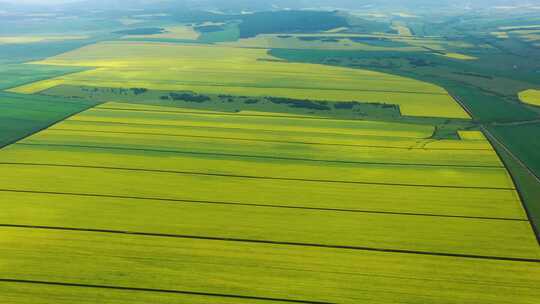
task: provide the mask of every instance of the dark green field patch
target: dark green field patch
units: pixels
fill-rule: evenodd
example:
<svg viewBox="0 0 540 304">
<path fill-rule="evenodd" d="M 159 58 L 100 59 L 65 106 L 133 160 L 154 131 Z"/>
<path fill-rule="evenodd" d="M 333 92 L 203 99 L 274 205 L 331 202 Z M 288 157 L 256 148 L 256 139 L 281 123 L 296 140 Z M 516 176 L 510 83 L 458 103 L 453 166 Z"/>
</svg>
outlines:
<svg viewBox="0 0 540 304">
<path fill-rule="evenodd" d="M 244 15 L 240 27 L 241 38 L 246 38 L 253 37 L 259 34 L 272 33 L 305 32 L 312 32 L 348 26 L 347 20 L 343 17 L 337 15 L 333 12 L 307 11 L 279 11 L 275 12 L 260 12 L 252 14 Z"/>
<path fill-rule="evenodd" d="M 0 93 L 0 130 L 0 148 L 47 127 L 54 123 L 97 104 L 96 102 L 82 101 L 72 102 L 59 98 L 48 97 L 29 95 L 21 95 L 4 93 Z"/>
<path fill-rule="evenodd" d="M 201 34 L 197 41 L 204 43 L 213 43 L 235 41 L 240 38 L 240 30 L 237 23 L 233 22 L 223 26 L 220 26 L 220 30 L 211 30 L 213 31 L 208 30 L 208 27 L 205 27 L 206 30 L 200 30 L 200 28 L 196 28 Z"/>
<path fill-rule="evenodd" d="M 71 73 L 79 72 L 85 70 L 84 68 L 62 66 L 42 65 L 18 64 L 10 64 L 6 65 L 0 65 L 0 90 L 12 88 L 26 84 L 38 81 L 56 77 Z"/>
<path fill-rule="evenodd" d="M 524 162 L 534 171 L 537 176 L 540 176 L 540 128 L 540 122 L 536 123 L 507 125 L 498 125 L 491 127 L 492 132 L 501 140 L 505 143 L 506 146 Z"/>
</svg>

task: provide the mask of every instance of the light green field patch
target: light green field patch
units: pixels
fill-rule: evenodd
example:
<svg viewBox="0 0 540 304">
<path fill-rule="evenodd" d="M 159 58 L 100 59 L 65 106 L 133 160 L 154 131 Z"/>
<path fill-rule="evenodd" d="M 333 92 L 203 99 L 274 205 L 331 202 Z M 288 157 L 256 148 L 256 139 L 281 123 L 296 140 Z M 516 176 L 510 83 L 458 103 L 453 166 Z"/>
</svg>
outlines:
<svg viewBox="0 0 540 304">
<path fill-rule="evenodd" d="M 337 28 L 336 28 L 325 31 L 325 33 L 337 33 L 342 32 L 348 30 L 348 28 L 346 27 L 339 27 Z"/>
<path fill-rule="evenodd" d="M 463 54 L 457 53 L 446 53 L 442 54 L 438 53 L 433 53 L 436 55 L 445 57 L 453 59 L 464 60 L 476 60 L 479 58 L 471 56 Z"/>
<path fill-rule="evenodd" d="M 287 49 L 310 49 L 333 50 L 351 50 L 374 51 L 392 51 L 415 52 L 422 52 L 426 50 L 422 46 L 430 46 L 437 49 L 443 49 L 438 42 L 429 39 L 421 40 L 415 39 L 410 42 L 404 39 L 413 37 L 405 37 L 394 35 L 381 34 L 379 35 L 353 34 L 347 33 L 320 33 L 318 34 L 264 34 L 251 38 L 243 39 L 233 42 L 222 43 L 221 45 L 226 46 L 250 48 Z M 392 41 L 405 42 L 410 45 L 398 46 L 380 46 L 354 41 L 358 38 L 385 38 Z M 302 37 L 321 38 L 312 40 L 300 39 Z"/>
<path fill-rule="evenodd" d="M 403 36 L 413 36 L 413 34 L 409 28 L 407 27 L 405 23 L 396 21 L 395 23 L 394 21 L 392 26 L 398 33 L 398 35 Z"/>
<path fill-rule="evenodd" d="M 81 35 L 69 35 L 65 36 L 0 36 L 0 44 L 21 44 L 41 42 L 48 41 L 53 41 L 76 40 L 80 40 L 87 39 L 89 36 Z"/>
<path fill-rule="evenodd" d="M 508 33 L 503 31 L 497 31 L 495 32 L 491 32 L 491 36 L 492 35 L 500 39 L 508 39 L 509 37 Z"/>
<path fill-rule="evenodd" d="M 522 102 L 533 105 L 538 106 L 540 106 L 540 90 L 531 89 L 529 90 L 523 91 L 519 93 L 519 97 Z"/>
<path fill-rule="evenodd" d="M 334 102 L 345 101 L 376 102 L 400 105 L 402 115 L 462 118 L 469 118 L 467 114 L 448 94 L 443 88 L 431 84 L 397 76 L 370 71 L 308 64 L 277 62 L 267 55 L 267 50 L 235 48 L 216 46 L 116 42 L 93 45 L 36 63 L 73 66 L 100 67 L 94 70 L 69 75 L 17 88 L 12 91 L 24 93 L 34 93 L 59 84 L 86 85 L 108 87 L 139 87 L 161 90 L 190 90 L 202 93 L 229 94 L 247 96 L 269 96 L 330 101 Z"/>
<path fill-rule="evenodd" d="M 392 15 L 397 16 L 403 18 L 418 18 L 418 16 L 410 13 L 408 12 L 394 12 L 396 13 L 392 13 Z"/>
<path fill-rule="evenodd" d="M 511 30 L 528 29 L 533 29 L 540 28 L 540 25 L 523 25 L 519 26 L 509 26 L 499 27 L 500 30 L 506 31 Z"/>
<path fill-rule="evenodd" d="M 137 19 L 125 17 L 126 18 L 121 18 L 117 20 L 123 25 L 127 26 L 145 22 L 145 20 L 139 19 Z"/>
<path fill-rule="evenodd" d="M 158 304 L 167 304 L 177 302 L 195 304 L 207 304 L 210 302 L 213 304 L 232 304 L 231 299 L 226 297 L 187 295 L 166 293 L 148 292 L 137 292 L 135 297 L 133 291 L 125 290 L 115 290 L 107 289 L 66 286 L 57 286 L 34 284 L 0 282 L 0 291 L 4 300 L 8 303 L 15 304 L 26 304 L 30 303 L 51 304 L 70 304 L 74 303 L 83 304 L 93 304 L 97 303 L 110 304 L 145 304 L 149 303 Z M 233 304 L 268 304 L 268 301 L 236 298 Z"/>
</svg>

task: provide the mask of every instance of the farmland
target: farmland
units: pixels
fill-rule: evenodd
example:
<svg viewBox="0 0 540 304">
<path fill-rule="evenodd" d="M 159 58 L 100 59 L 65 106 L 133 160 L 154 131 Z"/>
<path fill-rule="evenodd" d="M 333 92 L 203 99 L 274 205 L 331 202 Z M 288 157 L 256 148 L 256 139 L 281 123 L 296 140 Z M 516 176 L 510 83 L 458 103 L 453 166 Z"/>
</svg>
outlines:
<svg viewBox="0 0 540 304">
<path fill-rule="evenodd" d="M 329 101 L 356 101 L 398 104 L 403 115 L 459 118 L 468 118 L 467 114 L 448 94 L 444 89 L 427 83 L 390 75 L 364 70 L 355 70 L 305 64 L 286 64 L 277 62 L 266 54 L 266 50 L 211 46 L 203 46 L 168 44 L 114 42 L 97 44 L 34 63 L 62 66 L 95 67 L 94 70 L 59 77 L 16 88 L 10 91 L 21 93 L 35 93 L 61 84 L 82 85 L 90 85 L 98 87 L 139 87 L 161 90 L 190 90 L 199 93 L 228 94 L 254 96 L 272 96 L 302 99 L 308 98 Z M 432 107 L 425 107 L 426 103 L 436 104 Z"/>
<path fill-rule="evenodd" d="M 527 91 L 520 92 L 519 96 L 521 101 L 525 103 L 537 106 L 540 106 L 540 91 L 538 90 L 525 90 Z"/>
<path fill-rule="evenodd" d="M 445 291 L 464 298 L 479 288 L 494 294 L 489 302 L 505 301 L 505 288 L 517 288 L 524 303 L 535 296 L 533 289 L 540 270 L 533 262 L 540 258 L 540 251 L 512 182 L 497 156 L 485 139 L 472 131 L 462 134 L 463 140 L 445 140 L 419 147 L 433 131 L 429 126 L 296 117 L 176 110 L 161 107 L 111 103 L 94 107 L 2 150 L 0 165 L 6 173 L 0 179 L 3 202 L 18 200 L 19 204 L 4 204 L 0 220 L 4 224 L 2 242 L 8 250 L 4 250 L 2 271 L 17 280 L 56 281 L 60 274 L 64 281 L 82 284 L 198 291 L 277 299 L 297 299 L 335 303 L 350 303 L 375 297 L 386 303 L 399 295 L 402 300 L 434 297 L 432 288 L 417 289 L 418 278 L 430 279 L 421 283 L 446 281 L 449 287 Z M 13 250 L 24 252 L 25 259 L 36 255 L 42 247 L 58 248 L 40 257 L 40 263 L 54 256 L 61 256 L 78 266 L 66 268 L 60 260 L 47 262 L 48 267 L 36 275 L 30 272 L 37 266 L 9 252 Z M 135 269 L 137 274 L 158 270 L 178 280 L 159 280 L 123 273 L 122 268 Z M 91 260 L 76 253 L 81 250 L 103 256 L 101 264 L 92 266 L 91 275 L 81 276 L 79 269 L 89 269 Z M 470 262 L 483 272 L 474 275 L 477 288 L 465 283 Z M 121 256 L 137 250 L 137 258 L 151 258 L 160 262 L 154 266 Z M 382 276 L 400 286 L 389 293 L 379 287 Z M 25 290 L 12 283 L 0 283 L 14 297 Z M 429 269 L 430 263 L 445 265 L 434 278 Z M 362 277 L 344 270 L 355 264 Z M 402 262 L 406 264 L 407 277 L 399 275 Z M 204 278 L 217 271 L 220 275 L 211 280 Z M 115 252 L 118 257 L 106 257 L 105 251 Z M 295 277 L 295 284 L 284 283 L 291 276 Z M 328 284 L 313 292 L 322 280 Z M 149 235 L 123 235 L 125 231 Z M 105 269 L 109 275 L 93 277 Z M 109 296 L 123 300 L 121 292 Z M 345 286 L 363 286 L 360 290 Z"/>
<path fill-rule="evenodd" d="M 96 104 L 93 102 L 73 102 L 61 99 L 50 97 L 31 97 L 4 93 L 0 93 L 0 105 L 3 109 L 0 113 L 0 127 L 2 131 L 0 134 L 0 147 L 4 146 L 47 127 L 53 123 L 60 121 L 69 116 L 86 109 Z"/>
<path fill-rule="evenodd" d="M 48 13 L 15 4 L 0 8 L 0 271 L 0 302 L 17 304 L 126 303 L 256 304 L 271 303 L 333 304 L 379 303 L 399 304 L 534 304 L 540 296 L 540 141 L 540 109 L 534 100 L 540 87 L 537 32 L 540 19 L 528 7 L 480 9 L 473 0 L 466 15 L 458 2 L 417 5 L 400 2 L 365 6 L 339 0 L 310 2 L 308 9 L 301 1 L 129 1 L 107 0 L 60 5 Z"/>
</svg>

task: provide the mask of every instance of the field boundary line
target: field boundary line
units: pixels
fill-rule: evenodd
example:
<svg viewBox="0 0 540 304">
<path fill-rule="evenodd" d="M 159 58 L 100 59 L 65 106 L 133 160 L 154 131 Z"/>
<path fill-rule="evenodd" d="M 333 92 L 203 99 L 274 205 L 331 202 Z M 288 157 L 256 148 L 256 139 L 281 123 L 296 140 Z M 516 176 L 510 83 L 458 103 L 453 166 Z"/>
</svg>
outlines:
<svg viewBox="0 0 540 304">
<path fill-rule="evenodd" d="M 137 109 L 121 108 L 109 107 L 105 106 L 101 106 L 94 109 L 99 110 L 126 111 L 139 112 L 162 113 L 173 114 L 186 114 L 190 115 L 213 116 L 223 116 L 246 117 L 271 118 L 303 119 L 330 121 L 358 121 L 366 121 L 364 120 L 351 120 L 328 117 L 299 116 L 301 115 L 303 114 L 298 114 L 298 116 L 286 115 L 286 113 L 282 113 L 285 115 L 273 115 L 242 114 L 242 112 L 235 113 L 231 112 L 223 112 L 215 111 L 216 113 L 210 113 L 191 111 L 177 111 L 155 110 Z M 136 105 L 153 106 L 155 105 L 140 104 L 134 104 Z M 162 105 L 156 105 L 154 106 L 161 107 L 167 107 Z"/>
<path fill-rule="evenodd" d="M 184 175 L 205 176 L 228 178 L 273 180 L 318 183 L 350 184 L 367 185 L 374 185 L 400 187 L 431 188 L 471 189 L 488 190 L 498 190 L 513 191 L 517 189 L 513 188 L 494 187 L 472 186 L 435 185 L 419 184 L 391 183 L 356 181 L 334 180 L 311 179 L 279 177 L 229 174 L 213 173 L 186 171 L 164 170 L 156 169 L 134 168 L 84 165 L 64 164 L 32 163 L 0 162 L 0 165 L 5 166 L 25 166 L 48 167 L 78 168 L 83 169 L 89 169 L 112 170 L 137 172 L 156 173 Z"/>
<path fill-rule="evenodd" d="M 26 135 L 16 139 L 8 142 L 2 145 L 0 145 L 0 150 L 17 143 L 34 135 L 45 130 L 70 118 L 97 106 L 101 103 L 97 102 L 96 104 L 91 105 L 73 113 L 69 114 L 62 118 L 54 121 Z"/>
<path fill-rule="evenodd" d="M 401 163 L 368 162 L 359 161 L 355 161 L 323 159 L 316 159 L 293 157 L 285 157 L 266 155 L 253 155 L 215 152 L 189 151 L 157 149 L 155 149 L 128 147 L 104 146 L 88 145 L 53 144 L 34 142 L 18 142 L 17 145 L 32 146 L 64 147 L 73 148 L 95 149 L 104 150 L 137 151 L 178 154 L 193 155 L 218 156 L 238 158 L 259 159 L 266 159 L 292 161 L 306 162 L 329 163 L 351 164 L 362 165 L 398 166 L 422 167 L 440 167 L 463 168 L 494 169 L 505 169 L 505 166 L 477 165 L 440 164 Z"/>
<path fill-rule="evenodd" d="M 336 304 L 334 303 L 328 302 L 304 300 L 286 299 L 253 296 L 237 295 L 216 293 L 212 293 L 192 291 L 177 290 L 159 289 L 149 288 L 131 287 L 104 285 L 100 285 L 76 283 L 55 282 L 31 280 L 0 278 L 0 282 L 8 283 L 29 284 L 71 287 L 106 289 L 140 292 L 165 293 L 174 294 L 192 295 L 194 296 L 211 297 L 234 298 L 239 299 L 254 300 L 289 303 L 310 304 Z"/>
<path fill-rule="evenodd" d="M 174 234 L 127 231 L 104 229 L 81 228 L 30 225 L 0 224 L 0 228 L 47 230 L 98 233 L 110 234 L 130 236 L 157 237 L 214 241 L 231 242 L 274 245 L 335 249 L 366 251 L 403 254 L 410 254 L 472 259 L 493 260 L 517 262 L 536 263 L 540 263 L 540 259 L 530 258 L 522 258 L 498 256 L 453 253 L 400 249 L 381 248 L 375 247 L 359 246 L 337 245 L 309 243 L 266 240 L 244 239 L 240 238 L 220 237 L 203 236 Z"/>
<path fill-rule="evenodd" d="M 516 180 L 513 172 L 507 166 L 507 171 L 510 176 L 518 194 L 523 208 L 527 216 L 529 223 L 539 245 L 540 245 L 540 231 L 538 225 L 535 221 L 528 207 L 528 205 Z M 540 183 L 540 180 L 536 174 L 524 163 L 508 149 L 504 143 L 495 137 L 485 126 L 480 126 L 483 132 L 489 140 L 497 144 L 512 158 L 528 173 L 535 179 L 537 183 Z M 503 164 L 505 164 L 504 159 L 500 154 L 500 152 L 496 149 L 494 144 L 492 143 L 497 154 Z"/>
<path fill-rule="evenodd" d="M 255 204 L 236 202 L 227 202 L 189 199 L 148 197 L 127 196 L 103 194 L 83 193 L 56 192 L 44 191 L 20 190 L 4 189 L 0 189 L 0 192 L 23 193 L 27 194 L 67 196 L 93 197 L 98 198 L 108 198 L 124 200 L 137 200 L 152 201 L 170 203 L 188 203 L 197 204 L 220 205 L 238 206 L 247 207 L 277 208 L 286 209 L 331 212 L 365 213 L 370 214 L 398 215 L 403 216 L 423 216 L 430 217 L 453 218 L 457 218 L 479 220 L 522 221 L 528 221 L 528 219 L 516 218 L 489 217 L 454 215 L 447 215 L 423 213 L 414 213 L 370 210 L 333 208 L 313 207 L 289 205 L 259 204 Z"/>
<path fill-rule="evenodd" d="M 177 134 L 172 134 L 148 132 L 139 132 L 117 131 L 93 130 L 74 129 L 64 128 L 48 128 L 47 132 L 54 131 L 74 132 L 89 133 L 123 134 L 140 135 L 162 136 L 175 137 L 200 138 L 207 139 L 220 139 L 227 140 L 250 141 L 255 142 L 276 143 L 295 144 L 312 145 L 335 146 L 367 148 L 393 149 L 406 150 L 437 151 L 492 151 L 492 149 L 486 149 L 480 148 L 476 149 L 472 148 L 467 149 L 467 148 L 462 149 L 458 148 L 438 148 L 412 147 L 385 146 L 371 145 L 342 144 L 338 143 L 307 142 L 295 141 L 290 141 L 270 140 L 250 138 L 227 137 L 195 135 Z"/>
<path fill-rule="evenodd" d="M 517 161 L 519 165 L 527 171 L 530 175 L 534 177 L 537 182 L 540 183 L 540 176 L 539 176 L 518 157 L 500 140 L 489 131 L 486 127 L 482 125 L 481 128 L 487 136 L 489 138 L 490 138 L 501 146 L 513 159 Z"/>
<path fill-rule="evenodd" d="M 290 131 L 282 130 L 260 129 L 254 129 L 234 127 L 223 127 L 201 126 L 179 125 L 148 123 L 123 122 L 113 121 L 104 121 L 84 119 L 71 119 L 64 121 L 67 123 L 89 123 L 106 125 L 109 124 L 115 125 L 138 126 L 163 127 L 168 128 L 192 128 L 215 129 L 224 130 L 247 131 L 245 130 L 262 132 L 283 133 L 287 133 Z M 395 138 L 411 140 L 421 140 L 430 139 L 427 137 L 421 137 L 395 136 L 364 134 L 346 134 L 346 135 L 355 137 L 360 136 L 364 137 L 389 138 Z M 293 131 L 293 132 L 306 134 L 307 133 L 315 133 L 319 135 L 329 136 L 336 135 L 343 135 L 342 133 L 334 132 L 319 132 L 306 130 L 308 131 Z M 391 122 L 389 123 L 406 124 L 401 122 Z M 371 121 L 374 122 L 386 122 L 384 121 Z M 361 120 L 366 122 L 369 120 Z"/>
<path fill-rule="evenodd" d="M 203 82 L 170 81 L 165 80 L 151 79 L 138 78 L 137 81 L 148 81 L 153 84 L 180 85 L 185 86 L 208 87 L 217 87 L 259 89 L 280 89 L 285 90 L 289 89 L 319 91 L 334 91 L 357 92 L 389 93 L 408 94 L 428 95 L 437 96 L 448 96 L 449 92 L 436 92 L 414 91 L 383 90 L 364 89 L 342 88 L 320 88 L 291 86 L 287 87 L 279 86 L 245 85 L 231 84 L 223 84 Z M 82 82 L 89 81 L 87 82 L 95 81 L 95 79 L 79 77 L 76 81 L 78 82 Z M 315 99 L 311 101 L 320 102 L 324 101 L 331 102 L 345 102 L 343 101 L 317 100 Z M 131 86 L 130 83 L 135 83 L 135 81 L 128 81 L 130 80 L 122 82 L 127 86 Z M 98 84 L 96 87 L 104 88 Z M 174 92 L 179 90 L 170 90 Z"/>
<path fill-rule="evenodd" d="M 470 108 L 457 97 L 456 95 L 448 93 L 451 98 L 455 100 L 467 113 L 470 117 L 472 121 L 473 119 L 474 121 L 475 117 L 473 114 L 473 113 Z"/>
</svg>

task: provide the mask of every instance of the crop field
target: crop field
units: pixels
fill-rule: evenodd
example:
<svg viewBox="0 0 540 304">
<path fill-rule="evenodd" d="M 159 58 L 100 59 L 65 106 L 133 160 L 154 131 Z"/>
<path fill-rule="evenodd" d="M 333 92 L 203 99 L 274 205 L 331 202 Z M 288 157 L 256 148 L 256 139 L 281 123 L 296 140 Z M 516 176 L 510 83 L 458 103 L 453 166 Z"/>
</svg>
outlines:
<svg viewBox="0 0 540 304">
<path fill-rule="evenodd" d="M 440 55 L 443 56 L 453 59 L 466 60 L 477 60 L 478 58 L 471 56 L 458 53 L 445 53 L 443 54 Z"/>
<path fill-rule="evenodd" d="M 409 28 L 402 22 L 394 22 L 393 27 L 398 33 L 401 36 L 413 36 L 413 34 Z"/>
<path fill-rule="evenodd" d="M 173 300 L 194 303 L 355 303 L 375 300 L 379 303 L 455 302 L 475 298 L 475 303 L 532 303 L 540 296 L 536 287 L 540 284 L 540 250 L 512 180 L 486 138 L 477 131 L 460 131 L 461 140 L 430 140 L 434 127 L 427 125 L 366 121 L 352 121 L 256 112 L 227 113 L 111 102 L 96 106 L 1 150 L 0 203 L 0 247 L 0 272 L 11 279 L 0 282 L 1 295 L 13 303 L 25 303 L 24 298 L 46 293 L 56 300 L 43 303 L 68 303 L 80 298 L 87 304 L 98 298 L 106 303 L 168 303 Z M 58 281 L 64 285 L 46 285 Z"/>
<path fill-rule="evenodd" d="M 250 38 L 241 39 L 237 41 L 221 43 L 221 45 L 238 47 L 259 48 L 284 49 L 312 49 L 321 50 L 376 51 L 411 52 L 428 52 L 432 51 L 443 52 L 466 49 L 473 47 L 470 43 L 455 41 L 450 41 L 437 37 L 418 37 L 412 36 L 380 33 L 372 34 L 336 33 L 316 33 L 296 34 L 265 34 Z"/>
<path fill-rule="evenodd" d="M 84 70 L 79 68 L 62 66 L 63 67 L 40 65 L 12 64 L 4 64 L 0 66 L 0 89 L 7 89 L 26 84 L 63 75 L 66 74 L 77 72 Z"/>
<path fill-rule="evenodd" d="M 4 93 L 0 93 L 0 148 L 19 139 L 29 135 L 49 126 L 53 123 L 61 120 L 69 116 L 95 105 L 95 103 L 86 101 L 74 102 L 52 97 L 19 95 Z"/>
<path fill-rule="evenodd" d="M 432 84 L 398 76 L 371 71 L 309 64 L 281 62 L 275 58 L 268 55 L 266 49 L 251 49 L 202 45 L 190 45 L 147 43 L 111 42 L 96 44 L 41 61 L 33 64 L 84 67 L 95 67 L 92 70 L 45 80 L 16 88 L 10 91 L 20 93 L 36 93 L 61 84 L 93 86 L 97 87 L 142 88 L 161 90 L 190 90 L 198 93 L 242 95 L 247 96 L 270 96 L 300 99 L 310 99 L 334 102 L 347 101 L 374 102 L 399 105 L 402 115 L 418 116 L 460 118 L 470 117 L 444 89 Z"/>
<path fill-rule="evenodd" d="M 9 2 L 0 8 L 0 299 L 0 304 L 279 304 L 537 304 L 540 298 L 540 95 L 540 12 L 531 4 L 504 6 L 479 0 L 431 1 L 375 1 L 369 5 L 347 0 L 295 1 L 146 1 L 46 1 L 42 4 Z"/>
<path fill-rule="evenodd" d="M 76 40 L 80 40 L 87 39 L 89 36 L 79 35 L 74 35 L 70 36 L 0 36 L 0 44 L 22 44 L 39 42 L 50 41 L 55 41 Z"/>
<path fill-rule="evenodd" d="M 538 106 L 540 106 L 540 90 L 536 90 L 530 89 L 532 90 L 527 90 L 519 93 L 519 97 L 522 102 L 533 105 Z"/>
<path fill-rule="evenodd" d="M 426 51 L 420 47 L 407 44 L 400 41 L 402 39 L 394 39 L 398 42 L 389 39 L 382 43 L 383 39 L 371 39 L 371 35 L 367 37 L 369 39 L 361 39 L 366 37 L 365 35 L 337 34 L 330 33 L 326 34 L 308 35 L 310 34 L 301 35 L 272 35 L 274 34 L 261 35 L 251 38 L 247 38 L 232 42 L 221 43 L 221 45 L 227 46 L 251 48 L 294 49 L 348 50 L 377 51 L 388 51 L 392 50 L 397 51 L 411 52 L 418 51 Z"/>
</svg>

